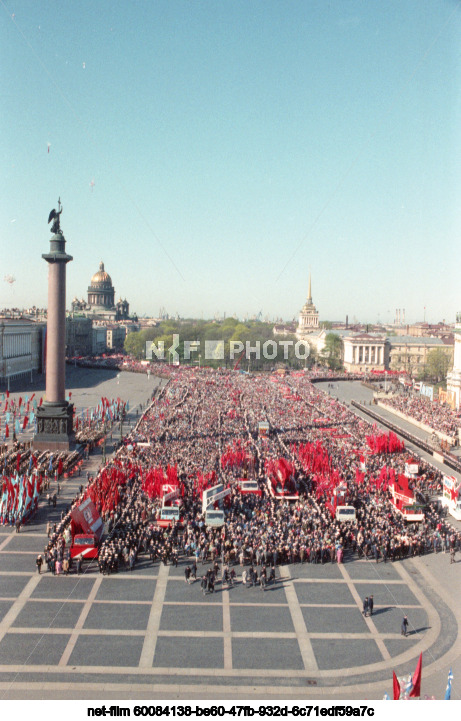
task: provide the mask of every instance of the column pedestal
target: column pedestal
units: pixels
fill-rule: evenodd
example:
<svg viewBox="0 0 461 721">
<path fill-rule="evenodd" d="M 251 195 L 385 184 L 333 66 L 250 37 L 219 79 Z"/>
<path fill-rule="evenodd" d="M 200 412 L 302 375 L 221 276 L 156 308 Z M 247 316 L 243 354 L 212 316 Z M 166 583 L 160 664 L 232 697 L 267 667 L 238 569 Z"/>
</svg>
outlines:
<svg viewBox="0 0 461 721">
<path fill-rule="evenodd" d="M 36 416 L 37 424 L 37 432 L 34 437 L 33 444 L 35 450 L 47 450 L 56 451 L 69 450 L 71 441 L 73 425 L 73 404 L 66 402 L 49 403 L 45 401 L 43 405 L 37 408 Z"/>
</svg>

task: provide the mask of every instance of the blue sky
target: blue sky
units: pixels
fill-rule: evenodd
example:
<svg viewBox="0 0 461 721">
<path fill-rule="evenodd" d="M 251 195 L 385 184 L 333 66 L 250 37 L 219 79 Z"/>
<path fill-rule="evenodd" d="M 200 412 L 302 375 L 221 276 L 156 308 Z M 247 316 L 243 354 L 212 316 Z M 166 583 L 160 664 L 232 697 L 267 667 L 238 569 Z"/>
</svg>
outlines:
<svg viewBox="0 0 461 721">
<path fill-rule="evenodd" d="M 48 212 L 62 199 L 62 226 L 74 261 L 68 265 L 68 299 L 83 295 L 102 258 L 119 295 L 128 298 L 132 311 L 156 315 L 162 305 L 171 314 L 210 317 L 219 312 L 293 318 L 304 302 L 310 270 L 314 300 L 323 319 L 393 320 L 396 308 L 404 308 L 407 321 L 427 319 L 452 321 L 461 306 L 459 279 L 461 224 L 461 4 L 452 0 L 326 0 L 281 1 L 73 0 L 0 0 L 0 156 L 2 169 L 0 191 L 1 306 L 47 305 L 47 266 L 40 256 L 49 246 Z M 3 281 L 7 273 L 17 278 L 13 286 Z"/>
</svg>

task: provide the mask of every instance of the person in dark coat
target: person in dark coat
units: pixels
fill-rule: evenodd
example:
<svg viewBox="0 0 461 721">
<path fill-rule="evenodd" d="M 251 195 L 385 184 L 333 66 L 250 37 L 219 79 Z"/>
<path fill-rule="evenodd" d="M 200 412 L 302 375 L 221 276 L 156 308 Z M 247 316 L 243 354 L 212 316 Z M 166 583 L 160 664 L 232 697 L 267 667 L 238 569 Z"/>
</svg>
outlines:
<svg viewBox="0 0 461 721">
<path fill-rule="evenodd" d="M 402 621 L 401 628 L 401 635 L 405 636 L 406 638 L 407 634 L 408 622 L 407 616 L 404 616 Z"/>
<path fill-rule="evenodd" d="M 367 596 L 363 601 L 363 615 L 366 616 L 368 615 L 369 605 L 369 600 Z"/>
</svg>

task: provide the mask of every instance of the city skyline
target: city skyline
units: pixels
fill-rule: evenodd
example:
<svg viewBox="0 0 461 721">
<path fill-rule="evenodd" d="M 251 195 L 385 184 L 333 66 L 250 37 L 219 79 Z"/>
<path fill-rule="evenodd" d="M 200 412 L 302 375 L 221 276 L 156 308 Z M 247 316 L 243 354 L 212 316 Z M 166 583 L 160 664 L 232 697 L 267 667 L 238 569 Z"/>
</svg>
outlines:
<svg viewBox="0 0 461 721">
<path fill-rule="evenodd" d="M 46 306 L 47 269 L 41 258 L 49 239 L 47 215 L 60 196 L 63 204 L 62 226 L 74 263 L 68 274 L 67 301 L 85 296 L 89 280 L 103 259 L 118 295 L 128 298 L 131 311 L 155 316 L 160 307 L 184 317 L 214 317 L 214 313 L 296 318 L 306 298 L 309 270 L 312 274 L 312 296 L 322 319 L 393 322 L 396 308 L 405 308 L 406 321 L 453 322 L 458 306 L 456 260 L 459 255 L 460 212 L 456 201 L 461 175 L 456 159 L 460 146 L 461 16 L 458 2 L 411 1 L 376 4 L 330 2 L 242 3 L 183 2 L 79 4 L 58 9 L 52 2 L 2 2 L 1 6 L 2 112 L 0 146 L 4 167 L 0 212 L 3 264 L 0 307 Z M 12 285 L 3 280 L 7 274 L 17 278 Z"/>
</svg>

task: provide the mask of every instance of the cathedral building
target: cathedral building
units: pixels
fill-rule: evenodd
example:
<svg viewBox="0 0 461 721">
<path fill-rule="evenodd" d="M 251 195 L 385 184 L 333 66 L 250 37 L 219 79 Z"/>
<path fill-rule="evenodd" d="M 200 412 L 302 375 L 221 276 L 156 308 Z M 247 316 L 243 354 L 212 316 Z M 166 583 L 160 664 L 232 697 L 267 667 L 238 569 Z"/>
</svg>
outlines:
<svg viewBox="0 0 461 721">
<path fill-rule="evenodd" d="M 72 301 L 72 311 L 90 317 L 97 317 L 102 320 L 113 321 L 129 320 L 129 304 L 127 300 L 121 298 L 115 303 L 115 290 L 110 275 L 105 271 L 104 264 L 101 260 L 98 271 L 92 276 L 90 284 L 87 291 L 87 302 L 83 299 L 80 300 L 76 298 Z"/>
</svg>

